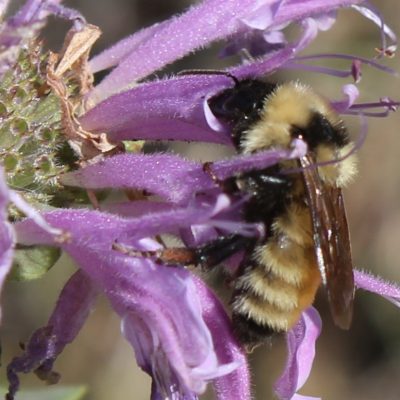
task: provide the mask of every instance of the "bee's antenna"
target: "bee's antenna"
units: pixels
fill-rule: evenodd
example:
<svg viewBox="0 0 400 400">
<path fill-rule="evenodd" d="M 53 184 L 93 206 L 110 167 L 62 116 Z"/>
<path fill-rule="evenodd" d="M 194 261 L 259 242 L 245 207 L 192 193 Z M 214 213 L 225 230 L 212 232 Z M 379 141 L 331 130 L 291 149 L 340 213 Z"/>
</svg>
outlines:
<svg viewBox="0 0 400 400">
<path fill-rule="evenodd" d="M 233 80 L 236 86 L 237 85 L 239 84 L 239 79 L 232 74 L 228 72 L 223 70 L 203 69 L 193 69 L 189 70 L 184 70 L 177 73 L 178 76 L 183 75 L 223 75 Z"/>
</svg>

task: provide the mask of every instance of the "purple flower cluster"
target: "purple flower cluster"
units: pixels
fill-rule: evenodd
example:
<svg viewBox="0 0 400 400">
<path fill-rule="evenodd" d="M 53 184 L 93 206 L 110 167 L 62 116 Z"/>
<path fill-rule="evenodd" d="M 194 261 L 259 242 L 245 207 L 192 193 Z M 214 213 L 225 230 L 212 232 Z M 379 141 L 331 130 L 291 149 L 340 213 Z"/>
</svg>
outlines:
<svg viewBox="0 0 400 400">
<path fill-rule="evenodd" d="M 71 256 L 79 268 L 65 286 L 47 325 L 33 335 L 22 355 L 13 359 L 7 370 L 10 383 L 8 399 L 13 399 L 19 385 L 18 374 L 34 371 L 43 379 L 53 382 L 58 378 L 52 370 L 54 361 L 67 344 L 74 340 L 99 293 L 106 295 L 122 322 L 122 333 L 134 349 L 137 363 L 153 378 L 152 399 L 196 399 L 211 381 L 218 399 L 251 399 L 250 377 L 245 353 L 233 335 L 230 322 L 223 307 L 203 281 L 187 269 L 162 265 L 149 258 L 140 256 L 140 251 L 154 251 L 162 248 L 156 237 L 166 233 L 174 235 L 187 245 L 198 246 L 216 237 L 219 232 L 256 236 L 264 235 L 263 227 L 240 220 L 238 212 L 246 199 L 232 200 L 221 191 L 199 163 L 171 154 L 150 154 L 126 153 L 105 158 L 61 177 L 62 184 L 90 189 L 140 189 L 152 194 L 157 199 L 101 205 L 101 210 L 77 209 L 61 209 L 39 214 L 0 178 L 1 237 L 0 287 L 10 269 L 15 244 L 58 246 Z M 107 133 L 110 142 L 118 143 L 124 140 L 178 140 L 217 143 L 231 146 L 230 136 L 208 108 L 207 99 L 233 84 L 227 76 L 213 74 L 185 75 L 137 83 L 172 62 L 215 41 L 226 40 L 225 55 L 244 50 L 257 58 L 228 70 L 238 78 L 261 76 L 283 68 L 314 70 L 339 77 L 352 77 L 358 81 L 362 63 L 391 72 L 376 61 L 338 54 L 327 54 L 304 58 L 298 55 L 316 36 L 320 30 L 328 30 L 335 22 L 335 13 L 339 8 L 352 7 L 377 24 L 382 31 L 382 54 L 394 52 L 395 35 L 366 1 L 324 0 L 204 0 L 181 15 L 137 32 L 92 59 L 89 63 L 93 73 L 115 67 L 84 99 L 87 110 L 79 119 L 82 128 L 93 133 Z M 287 337 L 288 357 L 285 369 L 274 388 L 279 399 L 312 399 L 297 394 L 309 376 L 315 353 L 315 343 L 321 331 L 321 321 L 315 309 L 309 308 Z M 36 35 L 49 12 L 77 22 L 76 30 L 86 22 L 76 11 L 62 7 L 58 1 L 29 1 L 15 16 L 3 22 L 0 32 L 0 42 L 5 49 L 0 71 L 10 65 L 16 48 Z M 308 151 L 304 142 L 295 140 L 290 150 L 271 150 L 214 162 L 213 171 L 221 180 L 246 171 L 265 168 L 285 159 L 300 157 Z M 389 99 L 367 104 L 356 104 L 358 89 L 352 84 L 343 86 L 345 99 L 331 103 L 339 113 L 369 115 L 372 109 L 378 108 L 377 115 L 386 114 L 397 104 Z M 400 301 L 400 288 L 357 270 L 355 276 L 357 287 L 379 294 L 398 305 Z M 309 61 L 332 57 L 347 59 L 351 63 L 347 72 L 309 65 Z M 7 206 L 10 201 L 22 210 L 28 217 L 12 225 L 7 221 Z M 292 43 L 286 40 L 283 29 L 291 23 L 301 27 L 298 37 Z M 132 250 L 125 253 L 116 249 L 116 244 Z M 4 12 L 6 4 L 2 1 L 0 11 Z"/>
</svg>

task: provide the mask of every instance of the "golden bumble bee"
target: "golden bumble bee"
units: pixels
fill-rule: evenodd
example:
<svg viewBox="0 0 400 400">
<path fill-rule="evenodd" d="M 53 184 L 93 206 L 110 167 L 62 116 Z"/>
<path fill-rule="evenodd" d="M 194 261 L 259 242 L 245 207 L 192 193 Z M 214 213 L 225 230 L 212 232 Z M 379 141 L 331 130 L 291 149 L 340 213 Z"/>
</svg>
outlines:
<svg viewBox="0 0 400 400">
<path fill-rule="evenodd" d="M 213 71 L 231 77 L 236 84 L 231 88 L 225 89 L 208 100 L 209 107 L 215 116 L 230 127 L 232 140 L 238 152 L 246 154 L 268 149 L 289 148 L 294 138 L 301 138 L 308 144 L 308 154 L 297 160 L 286 160 L 265 169 L 247 172 L 221 182 L 213 175 L 211 163 L 205 163 L 205 169 L 229 195 L 245 194 L 248 199 L 243 208 L 243 219 L 247 222 L 265 224 L 266 237 L 260 240 L 235 234 L 220 237 L 200 247 L 191 249 L 170 248 L 156 253 L 148 252 L 150 256 L 156 256 L 162 263 L 197 264 L 207 267 L 215 266 L 235 253 L 244 250 L 244 257 L 233 280 L 232 319 L 238 339 L 250 349 L 276 332 L 287 332 L 295 325 L 303 311 L 312 304 L 321 282 L 325 285 L 334 321 L 340 328 L 348 328 L 351 322 L 354 294 L 354 283 L 349 236 L 341 189 L 349 182 L 355 173 L 355 156 L 347 156 L 352 148 L 346 129 L 343 123 L 325 100 L 308 87 L 296 82 L 276 84 L 254 79 L 239 80 L 227 72 Z"/>
<path fill-rule="evenodd" d="M 351 322 L 354 293 L 354 283 L 349 235 L 341 189 L 355 175 L 355 161 L 353 156 L 346 157 L 352 146 L 343 123 L 332 109 L 326 100 L 304 85 L 294 82 L 279 85 L 254 79 L 238 80 L 233 76 L 235 86 L 216 95 L 208 101 L 213 114 L 230 126 L 232 139 L 239 153 L 252 153 L 262 150 L 278 148 L 288 148 L 294 138 L 301 138 L 308 144 L 308 153 L 298 160 L 283 161 L 276 165 L 262 170 L 251 171 L 235 178 L 236 189 L 250 195 L 244 209 L 244 219 L 249 222 L 262 222 L 265 226 L 267 235 L 263 242 L 247 244 L 245 255 L 235 279 L 232 303 L 232 319 L 239 339 L 244 343 L 251 346 L 259 343 L 273 332 L 286 332 L 299 320 L 301 312 L 311 305 L 321 281 L 325 284 L 334 321 L 340 328 L 348 328 Z"/>
</svg>

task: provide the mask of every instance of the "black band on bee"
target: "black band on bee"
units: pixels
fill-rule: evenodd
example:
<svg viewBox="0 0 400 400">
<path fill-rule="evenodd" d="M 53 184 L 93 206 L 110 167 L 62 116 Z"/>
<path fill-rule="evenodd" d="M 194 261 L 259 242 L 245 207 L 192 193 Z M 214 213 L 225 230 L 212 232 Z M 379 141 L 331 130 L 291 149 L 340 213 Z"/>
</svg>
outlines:
<svg viewBox="0 0 400 400">
<path fill-rule="evenodd" d="M 232 315 L 232 322 L 234 327 L 234 331 L 235 335 L 241 343 L 244 343 L 250 350 L 256 346 L 264 342 L 268 341 L 270 337 L 279 332 L 272 328 L 267 325 L 263 325 L 259 324 L 252 319 L 245 316 L 246 315 L 235 313 L 235 311 Z"/>
<path fill-rule="evenodd" d="M 342 123 L 334 126 L 330 123 L 326 117 L 319 113 L 316 112 L 311 114 L 311 116 L 307 125 L 307 129 L 301 128 L 293 125 L 291 131 L 292 138 L 297 138 L 300 134 L 311 150 L 315 149 L 318 145 L 325 144 L 329 144 L 343 147 L 350 142 L 349 140 L 346 129 Z"/>
</svg>

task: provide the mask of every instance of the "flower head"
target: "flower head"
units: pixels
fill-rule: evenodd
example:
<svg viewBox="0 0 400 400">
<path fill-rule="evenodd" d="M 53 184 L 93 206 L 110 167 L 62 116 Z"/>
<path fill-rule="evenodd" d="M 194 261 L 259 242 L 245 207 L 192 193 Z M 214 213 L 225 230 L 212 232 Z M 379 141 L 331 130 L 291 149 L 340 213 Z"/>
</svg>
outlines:
<svg viewBox="0 0 400 400">
<path fill-rule="evenodd" d="M 75 21 L 60 61 L 53 55 L 40 53 L 32 60 L 36 66 L 45 60 L 47 73 L 33 76 L 50 94 L 35 89 L 36 103 L 47 102 L 58 112 L 45 118 L 34 107 L 26 117 L 34 149 L 43 149 L 43 128 L 52 132 L 54 140 L 46 154 L 51 173 L 38 178 L 36 168 L 27 184 L 15 192 L 0 184 L 0 195 L 3 225 L 0 286 L 10 267 L 14 244 L 13 228 L 19 246 L 56 246 L 68 253 L 80 268 L 66 285 L 46 326 L 32 336 L 23 355 L 15 358 L 8 367 L 10 386 L 8 399 L 12 399 L 19 385 L 18 374 L 33 371 L 40 377 L 51 382 L 57 377 L 52 370 L 55 359 L 80 330 L 98 293 L 104 293 L 121 319 L 122 333 L 132 346 L 139 366 L 153 378 L 152 395 L 154 399 L 194 399 L 204 391 L 208 382 L 212 381 L 218 399 L 251 399 L 250 376 L 244 350 L 238 342 L 224 308 L 202 280 L 175 258 L 166 260 L 165 249 L 158 239 L 164 234 L 172 234 L 187 246 L 176 253 L 185 260 L 194 255 L 192 249 L 207 245 L 220 236 L 259 240 L 268 235 L 265 224 L 244 220 L 242 211 L 252 194 L 239 192 L 232 196 L 226 194 L 222 186 L 239 175 L 268 168 L 281 162 L 305 157 L 309 149 L 300 137 L 285 146 L 213 162 L 211 170 L 202 164 L 171 154 L 144 154 L 121 150 L 125 140 L 179 140 L 217 143 L 233 146 L 229 130 L 210 109 L 209 100 L 240 79 L 259 77 L 282 68 L 300 68 L 360 80 L 360 65 L 367 64 L 391 72 L 376 61 L 338 54 L 315 55 L 315 59 L 341 58 L 349 61 L 349 70 L 343 71 L 309 65 L 313 58 L 300 57 L 299 52 L 311 43 L 319 31 L 329 29 L 335 21 L 335 11 L 343 7 L 352 7 L 380 26 L 382 33 L 382 52 L 393 51 L 395 36 L 373 10 L 360 1 L 305 1 L 205 0 L 179 16 L 145 29 L 123 40 L 90 61 L 91 72 L 116 67 L 94 88 L 86 68 L 86 55 L 97 34 L 77 12 L 61 6 L 58 1 L 41 2 L 29 0 L 17 15 L 3 22 L 0 41 L 5 45 L 3 69 L 21 58 L 21 45 L 34 36 L 49 13 Z M 285 371 L 276 384 L 276 393 L 282 399 L 294 399 L 310 373 L 321 323 L 317 312 L 310 307 L 287 334 L 289 356 Z M 190 74 L 137 83 L 166 65 L 197 49 L 223 39 L 227 43 L 221 54 L 228 55 L 240 50 L 257 57 L 221 73 Z M 332 102 L 332 107 L 341 113 L 368 115 L 370 108 L 392 109 L 398 104 L 388 99 L 366 104 L 357 104 L 358 89 L 348 84 L 342 88 L 346 99 Z M 399 293 L 396 287 L 356 272 L 357 285 L 398 301 Z M 136 190 L 138 200 L 106 204 L 93 197 L 93 190 L 104 189 Z M 77 202 L 73 186 L 86 190 L 98 210 L 92 211 L 86 199 L 80 198 L 81 208 L 75 208 Z M 12 230 L 6 219 L 6 206 L 11 200 L 27 218 L 16 213 Z M 293 23 L 300 26 L 300 34 L 291 42 L 285 38 L 284 28 Z M 40 214 L 22 200 L 21 193 L 31 202 L 44 204 Z M 16 171 L 9 167 L 7 180 L 15 184 Z M 19 143 L 11 149 L 18 162 L 21 155 Z M 233 275 L 238 263 L 231 257 L 227 262 Z M 33 89 L 22 78 L 18 83 L 27 93 Z M 49 176 L 57 177 L 50 186 L 36 184 L 48 181 Z"/>
</svg>

